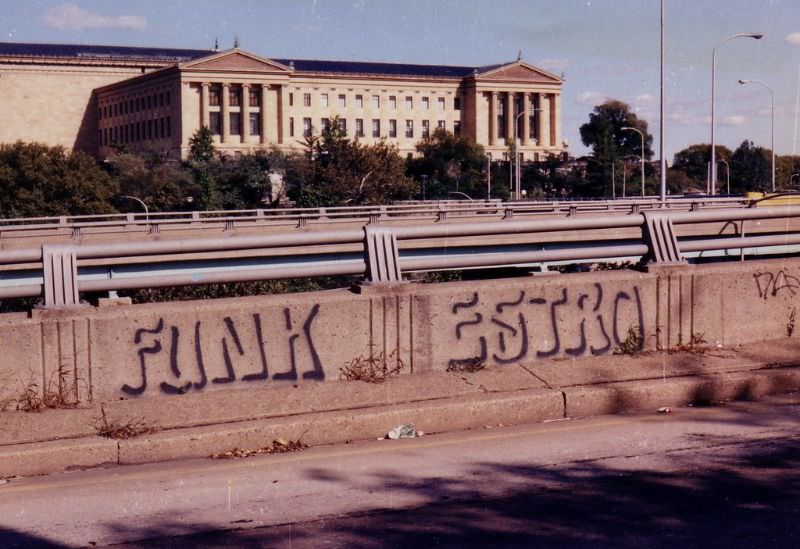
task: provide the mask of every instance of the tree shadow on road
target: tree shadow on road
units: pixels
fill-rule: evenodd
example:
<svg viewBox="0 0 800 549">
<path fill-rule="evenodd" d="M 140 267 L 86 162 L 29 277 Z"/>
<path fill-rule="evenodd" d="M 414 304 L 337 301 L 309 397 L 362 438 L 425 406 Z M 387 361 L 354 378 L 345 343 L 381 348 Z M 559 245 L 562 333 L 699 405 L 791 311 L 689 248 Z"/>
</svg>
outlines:
<svg viewBox="0 0 800 549">
<path fill-rule="evenodd" d="M 324 518 L 308 523 L 215 532 L 172 538 L 161 537 L 173 530 L 169 524 L 146 534 L 159 540 L 130 544 L 125 547 L 290 547 L 294 548 L 343 547 L 728 547 L 797 546 L 800 539 L 800 439 L 791 438 L 739 445 L 698 459 L 679 452 L 664 456 L 665 467 L 616 468 L 614 460 L 574 462 L 560 466 L 506 465 L 479 462 L 468 466 L 459 478 L 428 478 L 382 473 L 358 479 L 359 486 L 386 494 L 387 509 L 376 509 L 359 514 Z M 420 503 L 408 508 L 390 511 L 392 497 L 411 494 Z M 328 481 L 345 489 L 355 480 L 331 474 Z M 321 479 L 319 471 L 308 473 Z"/>
</svg>

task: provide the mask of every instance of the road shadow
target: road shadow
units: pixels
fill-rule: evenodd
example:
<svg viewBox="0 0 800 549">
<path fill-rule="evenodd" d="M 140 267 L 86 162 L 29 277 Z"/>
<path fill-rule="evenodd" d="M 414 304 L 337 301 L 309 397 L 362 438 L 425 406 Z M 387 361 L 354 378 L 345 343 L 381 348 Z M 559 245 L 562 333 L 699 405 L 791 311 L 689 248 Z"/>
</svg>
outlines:
<svg viewBox="0 0 800 549">
<path fill-rule="evenodd" d="M 156 548 L 275 547 L 279 548 L 358 547 L 373 548 L 392 547 L 656 547 L 796 547 L 800 538 L 800 439 L 790 438 L 735 445 L 724 451 L 707 453 L 702 460 L 677 451 L 663 456 L 664 467 L 616 468 L 613 460 L 576 462 L 561 466 L 505 465 L 493 463 L 472 463 L 459 478 L 429 478 L 391 473 L 375 473 L 366 479 L 366 488 L 386 494 L 387 506 L 396 494 L 413 495 L 418 504 L 401 510 L 375 509 L 369 512 L 264 528 L 247 528 L 254 523 L 246 515 L 229 530 L 167 538 L 175 525 L 166 524 L 145 533 L 154 540 L 121 545 L 121 547 Z M 348 487 L 354 480 L 331 474 L 328 478 L 332 486 Z M 326 477 L 323 469 L 308 473 L 318 479 Z"/>
</svg>

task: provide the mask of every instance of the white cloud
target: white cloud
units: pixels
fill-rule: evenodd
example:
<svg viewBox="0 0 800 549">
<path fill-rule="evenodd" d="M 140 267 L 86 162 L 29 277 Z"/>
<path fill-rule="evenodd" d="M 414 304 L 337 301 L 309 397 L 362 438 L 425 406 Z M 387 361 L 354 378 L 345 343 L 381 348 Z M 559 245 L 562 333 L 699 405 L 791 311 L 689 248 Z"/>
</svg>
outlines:
<svg viewBox="0 0 800 549">
<path fill-rule="evenodd" d="M 800 32 L 795 32 L 786 36 L 784 39 L 785 42 L 792 45 L 800 45 Z"/>
<path fill-rule="evenodd" d="M 580 94 L 578 99 L 580 103 L 588 104 L 593 106 L 600 104 L 604 102 L 608 99 L 608 96 L 600 92 L 592 91 L 588 91 Z"/>
<path fill-rule="evenodd" d="M 94 28 L 113 28 L 144 31 L 147 26 L 147 21 L 144 17 L 132 15 L 106 16 L 83 9 L 71 2 L 49 8 L 42 18 L 45 25 L 52 28 L 76 30 Z"/>
<path fill-rule="evenodd" d="M 722 125 L 730 127 L 736 127 L 743 126 L 747 121 L 747 117 L 740 115 L 731 115 L 723 118 Z"/>
<path fill-rule="evenodd" d="M 556 73 L 562 72 L 568 67 L 570 63 L 568 59 L 564 59 L 546 58 L 548 59 L 543 59 L 535 63 L 535 65 L 544 69 L 551 72 Z"/>
<path fill-rule="evenodd" d="M 636 97 L 635 100 L 636 103 L 642 105 L 654 105 L 657 101 L 658 98 L 656 96 L 649 94 L 643 94 Z"/>
</svg>

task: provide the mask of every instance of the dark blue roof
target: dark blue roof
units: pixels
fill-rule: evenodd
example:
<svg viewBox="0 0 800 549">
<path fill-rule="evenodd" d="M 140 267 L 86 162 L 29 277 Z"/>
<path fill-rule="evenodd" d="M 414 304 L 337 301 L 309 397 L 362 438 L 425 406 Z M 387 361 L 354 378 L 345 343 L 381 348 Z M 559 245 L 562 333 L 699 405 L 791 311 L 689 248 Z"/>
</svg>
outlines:
<svg viewBox="0 0 800 549">
<path fill-rule="evenodd" d="M 293 66 L 295 70 L 300 72 L 360 74 L 402 76 L 465 78 L 477 72 L 481 72 L 502 66 L 496 65 L 484 67 L 437 65 L 403 64 L 398 63 L 309 60 L 274 59 L 275 61 L 288 66 Z"/>
<path fill-rule="evenodd" d="M 126 59 L 161 61 L 187 61 L 209 55 L 214 51 L 207 50 L 114 46 L 66 44 L 51 44 L 17 43 L 0 42 L 0 55 L 49 57 Z"/>
<path fill-rule="evenodd" d="M 0 55 L 100 59 L 104 58 L 122 60 L 146 60 L 156 62 L 185 62 L 214 54 L 214 50 L 179 49 L 143 47 L 89 45 L 20 43 L 0 42 Z M 463 78 L 500 67 L 502 64 L 478 67 L 467 66 L 431 65 L 376 62 L 365 62 L 312 60 L 273 59 L 282 64 L 294 67 L 295 71 L 318 73 L 377 75 L 446 78 Z"/>
</svg>

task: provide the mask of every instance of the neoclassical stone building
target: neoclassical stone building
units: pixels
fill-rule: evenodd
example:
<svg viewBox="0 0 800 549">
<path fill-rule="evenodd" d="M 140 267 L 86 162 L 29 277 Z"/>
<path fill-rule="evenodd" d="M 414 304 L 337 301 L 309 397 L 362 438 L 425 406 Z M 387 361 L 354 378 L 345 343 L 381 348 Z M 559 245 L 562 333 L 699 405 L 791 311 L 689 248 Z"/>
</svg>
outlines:
<svg viewBox="0 0 800 549">
<path fill-rule="evenodd" d="M 402 154 L 414 154 L 416 143 L 439 127 L 470 137 L 484 146 L 494 159 L 503 159 L 515 137 L 526 161 L 567 152 L 561 137 L 560 97 L 563 79 L 520 60 L 484 67 L 443 66 L 361 62 L 266 59 L 238 48 L 222 51 L 0 43 L 0 93 L 4 97 L 0 141 L 38 141 L 86 150 L 103 158 L 114 153 L 117 144 L 134 151 L 161 150 L 177 158 L 186 156 L 191 136 L 203 124 L 211 129 L 219 151 L 231 155 L 273 145 L 285 150 L 301 148 L 304 137 L 318 135 L 335 115 L 345 124 L 348 134 L 368 144 L 383 139 L 398 146 Z"/>
</svg>

